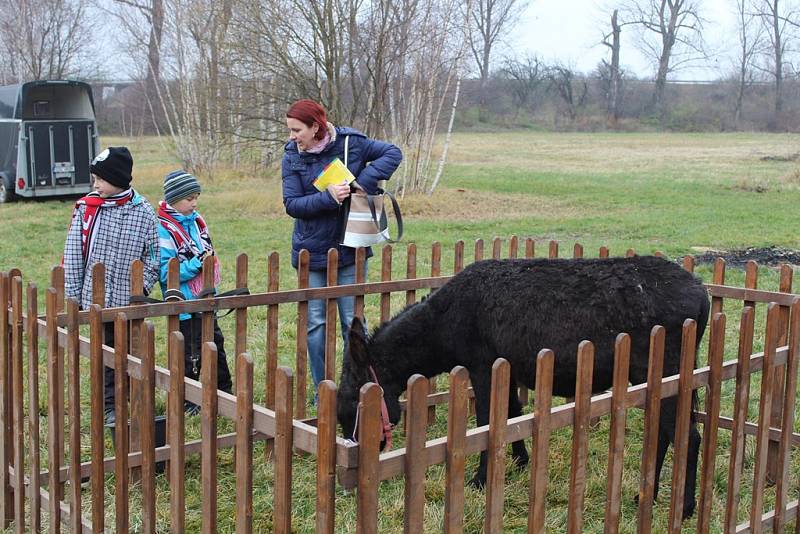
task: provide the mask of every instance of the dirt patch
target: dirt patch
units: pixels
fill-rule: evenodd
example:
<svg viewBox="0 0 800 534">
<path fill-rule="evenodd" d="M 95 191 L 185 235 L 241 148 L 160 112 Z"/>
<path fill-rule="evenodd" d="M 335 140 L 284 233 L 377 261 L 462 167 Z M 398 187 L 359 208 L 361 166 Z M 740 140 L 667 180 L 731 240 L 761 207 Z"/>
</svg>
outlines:
<svg viewBox="0 0 800 534">
<path fill-rule="evenodd" d="M 762 161 L 779 162 L 791 162 L 800 160 L 800 152 L 796 152 L 791 154 L 785 155 L 771 155 L 763 156 L 759 159 Z"/>
<path fill-rule="evenodd" d="M 748 261 L 752 260 L 763 266 L 777 266 L 784 263 L 794 265 L 800 265 L 800 251 L 798 251 L 776 246 L 768 247 L 753 247 L 744 249 L 728 251 L 722 251 L 708 250 L 702 254 L 695 256 L 695 263 L 712 263 L 719 257 L 724 259 L 727 267 L 743 268 Z"/>
</svg>

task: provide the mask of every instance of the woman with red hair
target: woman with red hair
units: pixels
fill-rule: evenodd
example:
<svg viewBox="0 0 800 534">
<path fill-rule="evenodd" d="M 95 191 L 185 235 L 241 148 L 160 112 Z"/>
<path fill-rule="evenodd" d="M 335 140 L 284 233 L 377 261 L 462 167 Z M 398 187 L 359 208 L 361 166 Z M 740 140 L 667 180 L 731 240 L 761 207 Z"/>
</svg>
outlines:
<svg viewBox="0 0 800 534">
<path fill-rule="evenodd" d="M 340 244 L 337 229 L 337 217 L 340 205 L 350 194 L 351 185 L 346 183 L 329 185 L 324 191 L 317 190 L 313 183 L 326 166 L 336 158 L 347 162 L 348 169 L 356 178 L 356 183 L 370 195 L 378 192 L 378 181 L 389 179 L 402 160 L 400 148 L 392 144 L 368 138 L 359 131 L 345 127 L 336 127 L 328 121 L 325 109 L 318 103 L 307 98 L 292 103 L 286 114 L 289 137 L 282 163 L 283 201 L 287 214 L 295 219 L 292 241 L 292 265 L 297 268 L 299 251 L 305 249 L 310 253 L 309 287 L 324 287 L 327 283 L 327 253 L 330 248 L 337 248 L 339 253 L 338 284 L 351 284 L 355 282 L 355 250 Z M 316 387 L 324 377 L 325 306 L 323 300 L 310 300 L 308 310 L 308 350 L 312 377 Z M 345 340 L 353 317 L 354 297 L 337 298 L 342 335 Z M 371 248 L 366 249 L 366 258 L 372 256 Z M 347 145 L 347 159 L 344 153 Z"/>
</svg>

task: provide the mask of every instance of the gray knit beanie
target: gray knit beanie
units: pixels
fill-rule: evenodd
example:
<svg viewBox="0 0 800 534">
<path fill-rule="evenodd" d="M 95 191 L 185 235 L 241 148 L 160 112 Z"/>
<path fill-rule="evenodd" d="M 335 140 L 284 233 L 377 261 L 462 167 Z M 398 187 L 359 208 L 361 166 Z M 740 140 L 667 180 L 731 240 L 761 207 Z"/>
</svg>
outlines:
<svg viewBox="0 0 800 534">
<path fill-rule="evenodd" d="M 170 173 L 165 177 L 164 186 L 164 198 L 167 203 L 171 205 L 193 194 L 201 192 L 201 187 L 196 177 L 184 170 L 177 170 Z"/>
</svg>

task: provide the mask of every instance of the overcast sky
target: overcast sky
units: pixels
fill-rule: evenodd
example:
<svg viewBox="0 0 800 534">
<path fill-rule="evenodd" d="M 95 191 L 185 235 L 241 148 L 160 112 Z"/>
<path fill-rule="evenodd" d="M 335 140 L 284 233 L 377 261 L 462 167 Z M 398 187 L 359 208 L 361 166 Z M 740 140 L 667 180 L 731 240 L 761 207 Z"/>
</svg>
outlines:
<svg viewBox="0 0 800 534">
<path fill-rule="evenodd" d="M 529 4 L 519 23 L 508 36 L 508 42 L 516 56 L 528 51 L 537 55 L 546 62 L 558 60 L 582 72 L 592 71 L 602 59 L 609 57 L 609 48 L 598 44 L 604 32 L 610 30 L 610 11 L 604 10 L 603 6 L 612 4 L 607 0 L 529 0 Z M 719 50 L 730 49 L 735 46 L 736 21 L 734 0 L 699 0 L 705 24 L 705 32 L 709 50 L 716 57 L 705 67 L 682 70 L 671 75 L 671 79 L 714 79 L 730 68 L 730 62 Z M 623 27 L 621 53 L 621 62 L 624 67 L 642 77 L 652 76 L 654 69 L 636 49 L 632 30 Z"/>
</svg>

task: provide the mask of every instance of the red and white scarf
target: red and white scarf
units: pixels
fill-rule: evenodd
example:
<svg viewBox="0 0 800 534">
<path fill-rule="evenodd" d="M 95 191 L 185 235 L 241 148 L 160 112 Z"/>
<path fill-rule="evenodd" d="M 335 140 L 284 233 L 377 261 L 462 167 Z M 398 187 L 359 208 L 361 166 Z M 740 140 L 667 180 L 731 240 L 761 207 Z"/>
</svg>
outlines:
<svg viewBox="0 0 800 534">
<path fill-rule="evenodd" d="M 97 192 L 92 192 L 81 198 L 76 202 L 74 210 L 78 210 L 81 205 L 85 206 L 85 210 L 83 214 L 81 230 L 81 240 L 83 260 L 85 266 L 93 250 L 99 216 L 100 208 L 116 207 L 131 201 L 134 196 L 134 190 L 130 188 L 115 195 L 104 198 Z"/>
<path fill-rule="evenodd" d="M 199 256 L 204 252 L 213 253 L 213 247 L 206 223 L 198 213 L 194 222 L 197 228 L 203 250 L 194 241 L 181 223 L 174 217 L 181 214 L 166 202 L 163 200 L 158 203 L 158 218 L 160 223 L 167 231 L 175 244 L 178 260 L 182 262 Z M 194 296 L 199 295 L 203 288 L 202 276 L 200 274 L 187 282 Z M 219 262 L 215 255 L 214 284 L 216 287 L 221 281 Z"/>
</svg>

